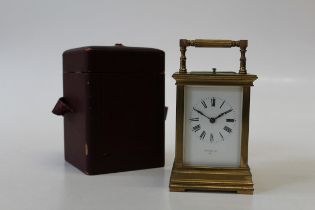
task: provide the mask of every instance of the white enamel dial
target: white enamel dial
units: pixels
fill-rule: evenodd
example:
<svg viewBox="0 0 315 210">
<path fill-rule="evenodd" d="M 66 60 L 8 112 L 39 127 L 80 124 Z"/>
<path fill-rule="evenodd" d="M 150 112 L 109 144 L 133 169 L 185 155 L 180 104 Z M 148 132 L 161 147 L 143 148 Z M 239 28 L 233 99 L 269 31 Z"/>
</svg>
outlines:
<svg viewBox="0 0 315 210">
<path fill-rule="evenodd" d="M 242 87 L 236 86 L 185 86 L 185 92 L 184 137 L 184 150 L 183 152 L 184 164 L 189 165 L 221 167 L 239 167 L 240 163 L 241 133 L 242 109 Z"/>
</svg>

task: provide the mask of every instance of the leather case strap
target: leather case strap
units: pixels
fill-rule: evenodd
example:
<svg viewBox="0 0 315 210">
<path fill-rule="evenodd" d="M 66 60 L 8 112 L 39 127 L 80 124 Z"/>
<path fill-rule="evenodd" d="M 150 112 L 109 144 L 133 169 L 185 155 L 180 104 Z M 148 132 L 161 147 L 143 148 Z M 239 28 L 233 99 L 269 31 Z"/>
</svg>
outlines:
<svg viewBox="0 0 315 210">
<path fill-rule="evenodd" d="M 67 103 L 64 97 L 60 97 L 62 98 L 59 98 L 57 102 L 52 111 L 55 115 L 62 115 L 62 116 L 66 114 L 67 113 L 72 113 L 73 111 L 73 110 Z"/>
</svg>

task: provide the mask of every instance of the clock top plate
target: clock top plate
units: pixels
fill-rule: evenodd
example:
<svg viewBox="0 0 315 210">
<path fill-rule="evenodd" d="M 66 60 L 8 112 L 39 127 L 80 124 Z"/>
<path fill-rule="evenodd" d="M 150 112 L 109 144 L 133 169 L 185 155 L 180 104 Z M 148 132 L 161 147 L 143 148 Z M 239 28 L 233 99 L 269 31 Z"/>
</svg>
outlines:
<svg viewBox="0 0 315 210">
<path fill-rule="evenodd" d="M 256 75 L 250 74 L 241 74 L 234 72 L 223 72 L 225 71 L 217 72 L 203 72 L 197 71 L 195 72 L 191 71 L 193 72 L 181 73 L 177 72 L 173 74 L 173 78 L 176 80 L 176 84 L 181 84 L 183 85 L 188 84 L 195 85 L 193 84 L 200 85 L 236 85 L 253 86 L 253 82 L 258 78 Z"/>
</svg>

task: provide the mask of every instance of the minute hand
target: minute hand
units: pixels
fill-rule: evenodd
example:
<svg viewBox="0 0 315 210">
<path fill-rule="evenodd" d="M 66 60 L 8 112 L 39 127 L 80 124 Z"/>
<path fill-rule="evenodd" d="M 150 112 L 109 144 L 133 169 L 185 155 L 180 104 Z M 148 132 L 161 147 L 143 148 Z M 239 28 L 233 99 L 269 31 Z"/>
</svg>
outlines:
<svg viewBox="0 0 315 210">
<path fill-rule="evenodd" d="M 193 110 L 202 115 L 210 120 L 210 118 L 200 111 L 196 109 L 193 107 Z"/>
<path fill-rule="evenodd" d="M 216 117 L 214 118 L 215 120 L 230 112 L 234 110 L 233 109 L 229 109 L 231 110 L 228 110 L 220 114 Z"/>
</svg>

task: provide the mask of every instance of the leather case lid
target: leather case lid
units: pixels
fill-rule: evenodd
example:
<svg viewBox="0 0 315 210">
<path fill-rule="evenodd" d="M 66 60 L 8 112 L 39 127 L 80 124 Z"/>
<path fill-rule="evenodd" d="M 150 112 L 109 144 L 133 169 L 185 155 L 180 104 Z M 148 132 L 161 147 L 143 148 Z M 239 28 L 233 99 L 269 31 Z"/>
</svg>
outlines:
<svg viewBox="0 0 315 210">
<path fill-rule="evenodd" d="M 164 59 L 165 55 L 163 51 L 158 49 L 150 48 L 130 47 L 122 46 L 121 44 L 117 44 L 114 46 L 90 46 L 72 49 L 68 50 L 63 53 L 63 69 L 64 73 L 85 72 L 114 73 L 124 73 L 157 74 L 164 74 Z"/>
</svg>

